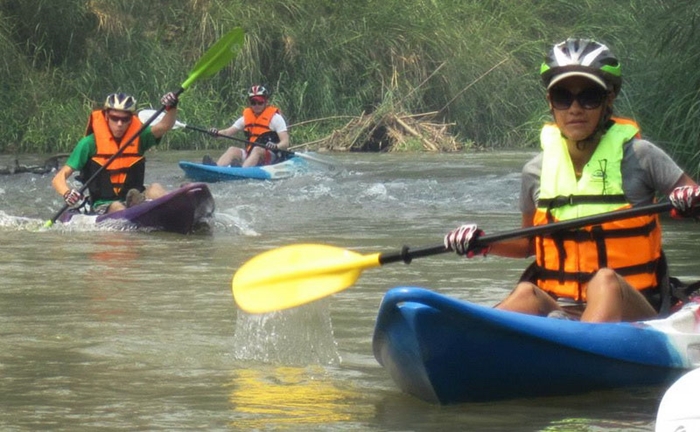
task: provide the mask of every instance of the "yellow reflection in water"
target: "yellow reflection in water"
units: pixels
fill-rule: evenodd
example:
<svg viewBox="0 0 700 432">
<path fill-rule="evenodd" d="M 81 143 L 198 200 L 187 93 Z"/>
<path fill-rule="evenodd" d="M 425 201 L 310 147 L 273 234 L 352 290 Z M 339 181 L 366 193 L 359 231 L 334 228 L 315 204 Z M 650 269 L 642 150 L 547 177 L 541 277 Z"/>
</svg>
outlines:
<svg viewBox="0 0 700 432">
<path fill-rule="evenodd" d="M 230 385 L 233 387 L 229 399 L 236 414 L 233 425 L 244 430 L 267 429 L 297 429 L 301 426 L 326 425 L 340 422 L 349 421 L 358 407 L 351 401 L 361 398 L 359 393 L 336 388 L 331 384 L 321 368 L 307 369 L 295 367 L 279 367 L 267 371 L 247 369 L 238 370 Z"/>
</svg>

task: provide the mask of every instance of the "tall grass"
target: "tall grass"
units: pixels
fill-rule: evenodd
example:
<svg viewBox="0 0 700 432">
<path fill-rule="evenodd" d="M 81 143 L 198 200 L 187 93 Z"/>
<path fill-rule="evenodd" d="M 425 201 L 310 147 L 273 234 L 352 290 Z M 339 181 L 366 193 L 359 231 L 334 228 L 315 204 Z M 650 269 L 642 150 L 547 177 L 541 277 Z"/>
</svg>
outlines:
<svg viewBox="0 0 700 432">
<path fill-rule="evenodd" d="M 671 2 L 658 0 L 653 3 L 658 7 L 659 14 L 655 17 L 645 14 L 644 25 L 658 27 L 658 38 L 642 49 L 636 59 L 640 64 L 640 68 L 654 73 L 648 72 L 635 88 L 642 88 L 646 90 L 638 95 L 639 103 L 639 114 L 643 122 L 654 125 L 650 131 L 653 138 L 675 157 L 696 179 L 700 176 L 700 73 L 698 67 L 700 63 L 700 27 L 700 3 L 693 0 L 679 0 Z"/>
<path fill-rule="evenodd" d="M 0 34 L 1 74 L 6 75 L 0 100 L 13 110 L 0 110 L 0 151 L 69 151 L 80 136 L 89 110 L 113 90 L 134 93 L 141 106 L 157 105 L 162 93 L 177 89 L 201 54 L 233 25 L 246 29 L 246 42 L 236 61 L 212 78 L 192 86 L 182 97 L 180 119 L 192 124 L 221 127 L 230 124 L 244 106 L 246 87 L 262 82 L 274 91 L 273 99 L 291 123 L 303 125 L 293 129 L 293 142 L 318 138 L 343 125 L 343 118 L 386 109 L 409 113 L 438 112 L 443 121 L 456 124 L 451 131 L 464 141 L 474 141 L 481 147 L 527 147 L 536 145 L 540 124 L 549 117 L 537 71 L 545 52 L 553 43 L 571 36 L 592 37 L 608 43 L 623 61 L 625 83 L 616 107 L 620 114 L 638 118 L 646 134 L 661 141 L 673 155 L 696 158 L 689 168 L 697 175 L 697 95 L 688 90 L 699 88 L 697 33 L 692 23 L 697 22 L 699 6 L 693 0 L 587 0 L 579 2 L 527 0 L 359 0 L 343 2 L 328 0 L 270 0 L 255 2 L 240 0 L 170 0 L 157 6 L 134 0 L 67 0 L 63 2 L 6 0 L 0 4 Z M 168 148 L 206 148 L 226 145 L 189 132 L 170 133 L 163 145 Z M 66 25 L 58 25 L 53 18 L 60 17 Z"/>
</svg>

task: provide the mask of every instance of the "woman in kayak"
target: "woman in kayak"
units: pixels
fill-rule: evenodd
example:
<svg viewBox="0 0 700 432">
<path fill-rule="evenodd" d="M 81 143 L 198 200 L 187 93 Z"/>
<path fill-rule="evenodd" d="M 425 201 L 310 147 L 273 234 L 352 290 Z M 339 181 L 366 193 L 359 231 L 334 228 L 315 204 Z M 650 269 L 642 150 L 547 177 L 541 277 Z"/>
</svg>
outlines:
<svg viewBox="0 0 700 432">
<path fill-rule="evenodd" d="M 233 164 L 240 165 L 247 167 L 272 164 L 278 161 L 281 157 L 274 151 L 287 149 L 289 145 L 289 136 L 286 123 L 278 108 L 269 104 L 269 92 L 263 85 L 253 85 L 248 92 L 249 106 L 243 110 L 243 115 L 236 120 L 232 126 L 221 130 L 214 128 L 209 129 L 210 134 L 216 137 L 223 135 L 232 136 L 243 130 L 250 144 L 244 149 L 232 146 L 215 162 L 209 155 L 204 156 L 203 163 L 208 165 L 229 166 Z M 266 137 L 271 136 L 275 138 L 266 142 L 261 142 L 258 138 L 264 135 Z M 253 145 L 254 141 L 264 145 L 264 147 Z"/>
<path fill-rule="evenodd" d="M 81 207 L 85 199 L 79 191 L 68 186 L 67 181 L 74 172 L 80 170 L 82 179 L 86 181 L 99 171 L 96 178 L 88 186 L 90 194 L 91 213 L 100 214 L 112 213 L 142 202 L 146 199 L 153 199 L 163 196 L 166 192 L 162 186 L 156 183 L 144 186 L 145 159 L 143 155 L 145 151 L 159 142 L 161 137 L 172 128 L 176 120 L 178 99 L 175 93 L 170 92 L 162 97 L 161 102 L 168 110 L 163 120 L 146 129 L 136 138 L 129 143 L 129 147 L 107 165 L 107 162 L 123 144 L 143 127 L 136 114 L 136 100 L 131 96 L 120 92 L 108 95 L 102 109 L 93 111 L 89 119 L 85 137 L 79 141 L 64 165 L 53 178 L 52 185 L 70 207 Z"/>
<path fill-rule="evenodd" d="M 542 152 L 527 163 L 522 170 L 520 205 L 523 228 L 653 203 L 657 193 L 669 196 L 675 217 L 697 215 L 700 210 L 700 188 L 667 154 L 650 142 L 641 139 L 638 126 L 633 121 L 613 116 L 613 103 L 620 90 L 622 79 L 620 62 L 605 45 L 586 39 L 569 39 L 552 47 L 541 67 L 541 77 L 547 91 L 547 101 L 555 123 L 545 125 L 541 132 Z M 445 235 L 445 247 L 470 258 L 488 253 L 509 257 L 527 257 L 534 254 L 536 259 L 511 294 L 495 307 L 501 309 L 543 316 L 576 317 L 589 322 L 635 321 L 655 317 L 662 308 L 662 287 L 668 287 L 667 267 L 661 249 L 661 233 L 658 215 L 648 215 L 588 227 L 584 229 L 497 243 L 488 248 L 473 247 L 472 242 L 484 233 L 476 224 L 466 224 Z M 572 307 L 561 307 L 568 301 Z"/>
</svg>

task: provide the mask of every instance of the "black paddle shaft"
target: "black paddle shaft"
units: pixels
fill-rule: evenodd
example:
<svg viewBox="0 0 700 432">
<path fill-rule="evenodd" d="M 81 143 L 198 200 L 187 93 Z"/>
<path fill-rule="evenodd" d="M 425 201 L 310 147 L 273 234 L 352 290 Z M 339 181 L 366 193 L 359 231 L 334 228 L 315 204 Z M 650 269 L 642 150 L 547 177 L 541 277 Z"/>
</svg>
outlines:
<svg viewBox="0 0 700 432">
<path fill-rule="evenodd" d="M 217 133 L 216 136 L 247 144 L 250 144 L 264 148 L 267 147 L 263 144 L 253 142 L 237 138 L 232 136 L 220 134 Z M 211 132 L 203 128 L 189 125 L 185 125 L 185 128 L 197 131 L 204 133 L 211 134 Z M 279 149 L 273 150 L 282 154 L 289 157 L 295 156 L 296 153 L 294 151 Z"/>
<path fill-rule="evenodd" d="M 479 237 L 474 244 L 474 247 L 485 246 L 502 241 L 525 237 L 533 237 L 539 235 L 551 234 L 555 232 L 580 228 L 591 225 L 645 215 L 661 213 L 672 209 L 670 202 L 664 202 L 599 214 L 586 217 L 556 222 L 544 225 L 528 227 Z M 410 249 L 407 245 L 397 252 L 384 253 L 379 256 L 379 263 L 382 265 L 402 261 L 408 265 L 412 259 L 435 255 L 452 251 L 443 245 Z"/>
</svg>

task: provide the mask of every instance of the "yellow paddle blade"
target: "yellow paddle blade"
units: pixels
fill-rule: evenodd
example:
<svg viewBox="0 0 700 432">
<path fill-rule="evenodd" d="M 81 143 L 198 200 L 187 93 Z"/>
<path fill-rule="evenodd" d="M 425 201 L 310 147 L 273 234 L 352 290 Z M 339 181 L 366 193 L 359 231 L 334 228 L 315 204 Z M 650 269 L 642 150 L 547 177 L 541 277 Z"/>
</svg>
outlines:
<svg viewBox="0 0 700 432">
<path fill-rule="evenodd" d="M 244 263 L 233 276 L 232 290 L 235 301 L 242 310 L 251 313 L 264 313 L 286 309 L 302 305 L 338 292 L 351 286 L 358 278 L 364 268 L 380 266 L 379 254 L 363 255 L 333 246 L 312 244 L 301 244 L 287 246 L 265 252 Z"/>
</svg>

